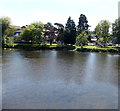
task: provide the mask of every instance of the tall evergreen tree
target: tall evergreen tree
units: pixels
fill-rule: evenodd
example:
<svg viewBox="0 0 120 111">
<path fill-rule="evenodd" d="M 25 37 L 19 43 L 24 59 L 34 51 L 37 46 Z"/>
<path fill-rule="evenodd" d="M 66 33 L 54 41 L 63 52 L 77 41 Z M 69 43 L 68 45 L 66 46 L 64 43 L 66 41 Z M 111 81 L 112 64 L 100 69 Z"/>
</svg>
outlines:
<svg viewBox="0 0 120 111">
<path fill-rule="evenodd" d="M 79 18 L 78 26 L 77 27 L 78 33 L 82 33 L 80 32 L 84 31 L 88 32 L 88 28 L 89 28 L 87 17 L 83 14 L 81 14 Z"/>
<path fill-rule="evenodd" d="M 71 17 L 69 17 L 66 24 L 65 28 L 64 41 L 65 44 L 75 44 L 76 40 L 76 26 L 74 20 L 71 19 Z"/>
</svg>

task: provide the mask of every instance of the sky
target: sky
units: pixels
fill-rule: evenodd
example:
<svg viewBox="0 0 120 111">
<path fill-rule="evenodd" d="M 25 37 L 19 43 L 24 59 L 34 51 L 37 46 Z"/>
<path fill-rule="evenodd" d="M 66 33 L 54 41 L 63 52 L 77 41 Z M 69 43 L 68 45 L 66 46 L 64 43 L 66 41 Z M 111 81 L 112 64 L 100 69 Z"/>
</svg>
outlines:
<svg viewBox="0 0 120 111">
<path fill-rule="evenodd" d="M 118 17 L 118 3 L 120 0 L 0 0 L 0 17 L 7 16 L 11 18 L 12 24 L 13 25 L 21 26 L 25 25 L 29 25 L 31 23 L 38 21 L 40 21 L 44 23 L 50 22 L 53 24 L 57 22 L 58 23 L 62 23 L 64 26 L 69 16 L 75 21 L 76 25 L 78 25 L 80 14 L 82 14 L 86 15 L 88 22 L 88 23 L 91 27 L 90 26 L 90 30 L 94 30 L 95 26 L 102 20 L 107 20 L 111 22 L 111 23 L 115 21 Z"/>
</svg>

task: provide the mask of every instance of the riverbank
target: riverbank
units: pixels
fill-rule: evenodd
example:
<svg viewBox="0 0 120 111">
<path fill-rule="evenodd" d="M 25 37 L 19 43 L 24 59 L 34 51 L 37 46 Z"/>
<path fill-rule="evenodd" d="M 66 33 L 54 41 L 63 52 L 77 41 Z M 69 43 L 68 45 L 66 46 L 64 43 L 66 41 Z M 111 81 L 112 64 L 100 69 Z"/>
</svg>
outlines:
<svg viewBox="0 0 120 111">
<path fill-rule="evenodd" d="M 120 53 L 120 47 L 114 47 L 110 46 L 106 47 L 90 46 L 83 46 L 83 48 L 79 47 L 81 46 L 71 45 L 65 45 L 51 44 L 53 45 L 47 44 L 14 44 L 12 45 L 7 46 L 4 48 L 15 48 L 29 50 L 70 50 L 82 52 L 109 52 Z"/>
</svg>

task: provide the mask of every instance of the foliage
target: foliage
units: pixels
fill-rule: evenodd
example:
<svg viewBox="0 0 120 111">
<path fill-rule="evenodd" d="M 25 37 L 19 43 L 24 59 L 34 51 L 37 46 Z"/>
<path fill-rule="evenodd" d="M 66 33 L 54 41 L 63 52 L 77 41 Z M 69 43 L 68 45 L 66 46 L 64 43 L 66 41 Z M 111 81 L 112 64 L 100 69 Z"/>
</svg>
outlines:
<svg viewBox="0 0 120 111">
<path fill-rule="evenodd" d="M 115 23 L 112 24 L 113 34 L 113 43 L 115 43 L 120 44 L 120 18 L 118 19 L 117 20 L 116 18 Z"/>
<path fill-rule="evenodd" d="M 32 25 L 36 28 L 34 29 L 33 30 L 34 34 L 33 32 L 34 38 L 34 42 L 39 43 L 41 43 L 43 38 L 44 32 L 44 26 L 42 22 L 35 22 L 30 25 Z"/>
<path fill-rule="evenodd" d="M 6 31 L 6 35 L 10 37 L 14 36 L 14 33 L 17 29 L 15 26 L 11 25 L 10 26 Z"/>
<path fill-rule="evenodd" d="M 63 25 L 59 23 L 55 23 L 53 24 L 57 26 L 57 39 L 58 43 L 60 41 L 63 45 L 64 41 L 64 34 L 65 30 L 64 29 L 64 25 Z"/>
<path fill-rule="evenodd" d="M 83 31 L 88 31 L 88 26 L 89 28 L 87 17 L 83 14 L 81 14 L 79 18 L 78 27 L 77 25 L 78 34 L 82 32 Z"/>
<path fill-rule="evenodd" d="M 110 25 L 109 21 L 105 20 L 101 20 L 98 24 L 95 29 L 95 31 L 88 31 L 89 26 L 88 23 L 87 17 L 83 14 L 81 14 L 79 18 L 79 20 L 77 28 L 76 27 L 74 20 L 71 19 L 71 17 L 69 17 L 65 26 L 65 28 L 63 24 L 59 23 L 54 23 L 55 26 L 51 25 L 53 24 L 49 22 L 48 23 L 44 25 L 43 23 L 39 22 L 35 22 L 31 24 L 26 27 L 22 28 L 22 31 L 19 38 L 19 43 L 24 43 L 24 41 L 27 43 L 31 45 L 32 44 L 37 44 L 46 43 L 46 41 L 49 41 L 50 44 L 53 49 L 53 44 L 52 46 L 53 40 L 56 40 L 59 45 L 66 45 L 71 46 L 75 44 L 75 42 L 77 46 L 81 45 L 82 46 L 87 44 L 89 39 L 90 43 L 91 37 L 92 36 L 96 36 L 98 41 L 97 44 L 101 46 L 105 46 L 111 42 L 116 44 L 120 44 L 120 18 L 115 20 L 115 21 L 112 25 L 112 36 L 109 32 Z M 2 38 L 2 43 L 3 47 L 5 46 L 14 44 L 16 37 L 15 35 L 14 37 L 14 33 L 16 30 L 15 26 L 11 25 L 11 21 L 9 17 L 4 17 L 0 18 L 0 25 L 2 30 L 0 30 L 1 32 Z M 22 39 L 23 41 L 21 41 Z M 69 45 L 70 44 L 72 45 Z"/>
<path fill-rule="evenodd" d="M 7 39 L 8 39 L 6 35 L 7 35 L 6 31 L 9 29 L 11 21 L 9 17 L 4 17 L 0 18 L 0 23 L 2 26 L 2 44 L 4 48 L 6 41 L 7 43 Z"/>
<path fill-rule="evenodd" d="M 25 40 L 25 42 L 33 41 L 34 35 L 33 35 L 35 28 L 36 27 L 32 25 L 28 25 L 30 26 L 26 26 L 28 27 L 22 31 L 21 34 L 22 40 Z"/>
<path fill-rule="evenodd" d="M 87 44 L 88 42 L 88 38 L 87 40 L 88 36 L 87 33 L 84 31 L 82 31 L 81 34 L 78 35 L 76 39 L 76 44 L 77 46 L 81 46 L 82 48 L 82 46 Z"/>
<path fill-rule="evenodd" d="M 56 37 L 55 33 L 56 29 L 52 24 L 53 23 L 47 22 L 49 23 L 45 24 L 45 32 L 44 37 L 45 35 L 45 42 L 46 42 L 47 38 L 52 46 L 53 41 Z M 46 36 L 47 36 L 47 37 L 46 38 Z"/>
<path fill-rule="evenodd" d="M 110 37 L 109 31 L 110 25 L 109 21 L 105 20 L 101 20 L 98 25 L 97 25 L 95 29 L 96 35 L 98 39 L 98 42 L 100 42 L 104 44 L 104 47 L 108 41 L 109 43 Z"/>
<path fill-rule="evenodd" d="M 71 21 L 71 17 L 69 17 L 66 24 L 65 28 L 64 37 L 64 43 L 67 44 L 75 44 L 76 40 L 76 28 L 75 23 L 72 19 Z"/>
<path fill-rule="evenodd" d="M 40 22 L 37 22 L 33 23 L 25 28 L 21 33 L 22 40 L 25 40 L 25 42 L 37 43 L 41 43 L 42 42 L 42 38 L 44 33 L 43 30 L 44 32 L 44 25 Z"/>
<path fill-rule="evenodd" d="M 102 35 L 103 39 L 104 45 L 107 43 L 109 35 L 109 31 L 110 25 L 109 21 L 104 20 L 100 22 L 101 26 Z"/>
<path fill-rule="evenodd" d="M 95 29 L 95 32 L 97 37 L 100 42 L 102 38 L 102 36 L 101 25 L 99 24 L 98 24 Z"/>
<path fill-rule="evenodd" d="M 10 45 L 14 43 L 14 38 L 13 37 L 15 30 L 16 32 L 16 27 L 12 25 L 11 24 L 11 19 L 8 17 L 2 17 L 1 19 L 0 17 L 0 21 L 2 30 L 1 34 L 2 32 L 2 44 L 4 48 L 6 45 Z"/>
<path fill-rule="evenodd" d="M 6 33 L 6 30 L 10 27 L 11 21 L 9 17 L 3 17 L 1 18 L 0 19 L 0 23 L 2 23 L 2 35 L 3 37 Z"/>
</svg>

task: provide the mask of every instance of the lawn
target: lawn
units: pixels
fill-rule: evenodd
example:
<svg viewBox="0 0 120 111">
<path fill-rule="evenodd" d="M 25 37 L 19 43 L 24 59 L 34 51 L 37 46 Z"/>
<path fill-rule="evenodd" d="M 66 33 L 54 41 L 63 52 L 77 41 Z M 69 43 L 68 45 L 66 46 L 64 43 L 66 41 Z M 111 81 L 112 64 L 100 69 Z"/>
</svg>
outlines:
<svg viewBox="0 0 120 111">
<path fill-rule="evenodd" d="M 14 43 L 10 46 L 20 47 L 19 46 L 24 48 L 28 47 L 26 48 L 35 48 L 40 49 L 38 48 L 49 49 L 56 49 L 60 50 L 64 49 L 69 50 L 82 50 L 81 47 L 82 46 L 78 46 L 74 45 L 73 46 L 69 45 L 65 46 L 67 45 L 62 45 L 54 44 L 50 45 L 49 43 L 45 44 L 32 44 L 18 43 Z M 120 48 L 109 46 L 105 47 L 91 46 L 83 46 L 83 50 L 92 51 L 111 51 L 109 52 L 114 51 L 120 51 Z"/>
</svg>

